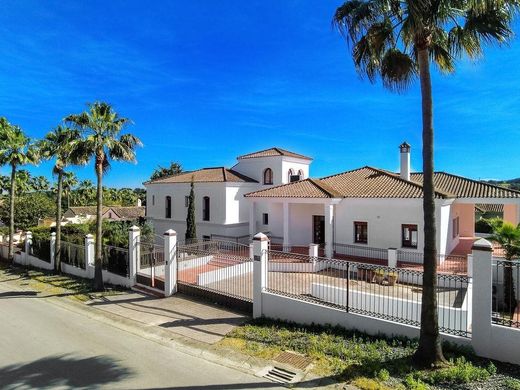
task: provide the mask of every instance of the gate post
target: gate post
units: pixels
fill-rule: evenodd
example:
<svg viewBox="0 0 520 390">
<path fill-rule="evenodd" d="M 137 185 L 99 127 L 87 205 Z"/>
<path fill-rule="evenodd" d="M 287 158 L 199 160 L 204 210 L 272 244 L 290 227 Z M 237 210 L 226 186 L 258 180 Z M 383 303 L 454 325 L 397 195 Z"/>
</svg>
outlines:
<svg viewBox="0 0 520 390">
<path fill-rule="evenodd" d="M 492 347 L 490 344 L 492 327 L 491 323 L 492 305 L 492 253 L 493 249 L 491 243 L 485 239 L 481 238 L 474 243 L 472 249 L 473 266 L 472 275 L 473 282 L 472 291 L 473 296 L 471 301 L 472 319 L 472 347 L 479 356 L 490 357 L 490 351 Z"/>
<path fill-rule="evenodd" d="M 94 238 L 92 234 L 88 234 L 86 235 L 85 236 L 85 269 L 89 278 L 94 278 L 95 268 L 94 261 L 95 263 L 94 246 Z"/>
<path fill-rule="evenodd" d="M 54 270 L 55 264 L 56 243 L 56 233 L 54 232 L 52 232 L 50 236 L 50 261 L 51 269 Z"/>
<path fill-rule="evenodd" d="M 177 234 L 174 230 L 170 229 L 164 233 L 164 245 L 165 267 L 165 283 L 164 285 L 165 289 L 164 293 L 165 297 L 171 296 L 177 292 Z"/>
<path fill-rule="evenodd" d="M 32 239 L 32 232 L 28 231 L 26 233 L 26 237 L 24 245 L 24 250 L 25 254 L 24 263 L 25 265 L 29 265 L 30 264 L 29 257 L 30 253 L 31 255 Z"/>
<path fill-rule="evenodd" d="M 387 254 L 388 267 L 395 268 L 397 268 L 397 249 L 395 248 L 388 248 L 388 256 Z"/>
<path fill-rule="evenodd" d="M 262 308 L 262 292 L 267 286 L 268 256 L 269 239 L 264 233 L 258 233 L 253 238 L 253 318 L 257 318 L 262 316 L 263 309 Z"/>
<path fill-rule="evenodd" d="M 140 232 L 140 228 L 135 225 L 129 228 L 129 249 L 128 247 L 129 253 L 129 278 L 132 285 L 136 283 L 136 274 L 139 269 L 139 240 Z"/>
</svg>

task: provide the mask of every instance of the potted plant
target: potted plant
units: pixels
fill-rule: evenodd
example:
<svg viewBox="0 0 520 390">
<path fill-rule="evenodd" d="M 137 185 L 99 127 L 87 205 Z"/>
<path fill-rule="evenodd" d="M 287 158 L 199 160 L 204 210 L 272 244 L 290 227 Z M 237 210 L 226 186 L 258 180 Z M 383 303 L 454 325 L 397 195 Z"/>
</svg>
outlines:
<svg viewBox="0 0 520 390">
<path fill-rule="evenodd" d="M 375 279 L 376 283 L 381 284 L 382 284 L 385 277 L 385 273 L 383 269 L 377 269 L 375 272 Z"/>
<path fill-rule="evenodd" d="M 389 286 L 393 286 L 397 283 L 398 277 L 398 273 L 396 272 L 389 272 L 387 276 L 388 284 Z"/>
</svg>

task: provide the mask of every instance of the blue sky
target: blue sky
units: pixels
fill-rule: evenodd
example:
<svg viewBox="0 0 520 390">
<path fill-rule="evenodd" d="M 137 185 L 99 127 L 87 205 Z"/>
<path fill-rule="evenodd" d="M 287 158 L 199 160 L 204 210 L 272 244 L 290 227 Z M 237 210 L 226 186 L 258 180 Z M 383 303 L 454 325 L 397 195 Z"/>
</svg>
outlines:
<svg viewBox="0 0 520 390">
<path fill-rule="evenodd" d="M 32 137 L 41 137 L 68 114 L 83 111 L 86 102 L 101 100 L 109 101 L 122 116 L 130 117 L 135 123 L 129 130 L 141 138 L 145 146 L 138 151 L 138 164 L 115 164 L 105 180 L 106 185 L 135 187 L 145 181 L 156 166 L 178 161 L 186 169 L 214 166 L 232 166 L 237 155 L 273 146 L 279 146 L 314 157 L 310 175 L 317 177 L 365 165 L 394 169 L 398 167 L 398 146 L 404 139 L 412 144 L 412 168 L 421 170 L 420 105 L 418 82 L 404 95 L 394 94 L 359 78 L 354 69 L 346 45 L 331 27 L 330 19 L 340 1 L 185 1 L 21 1 L 3 3 L 0 24 L 0 115 L 21 126 Z M 488 48 L 485 57 L 477 62 L 461 61 L 454 76 L 433 75 L 436 140 L 436 169 L 476 178 L 520 178 L 520 120 L 520 68 L 517 64 L 520 52 L 520 43 L 515 39 L 507 49 Z M 93 167 L 75 169 L 80 178 L 93 178 Z M 30 171 L 49 176 L 50 163 L 44 163 Z"/>
</svg>

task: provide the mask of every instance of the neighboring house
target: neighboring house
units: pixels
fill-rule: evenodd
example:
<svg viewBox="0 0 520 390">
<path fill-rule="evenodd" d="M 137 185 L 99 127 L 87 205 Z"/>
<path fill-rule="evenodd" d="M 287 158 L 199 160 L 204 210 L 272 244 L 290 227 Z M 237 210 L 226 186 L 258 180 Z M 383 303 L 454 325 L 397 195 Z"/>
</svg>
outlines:
<svg viewBox="0 0 520 390">
<path fill-rule="evenodd" d="M 145 206 L 103 206 L 102 213 L 102 219 L 117 221 L 122 220 L 134 220 L 145 217 Z M 74 224 L 87 222 L 96 219 L 96 206 L 71 206 L 63 215 L 63 224 L 70 223 Z"/>
<path fill-rule="evenodd" d="M 232 168 L 218 167 L 206 168 L 161 178 L 144 183 L 147 191 L 147 218 L 153 225 L 158 235 L 169 229 L 177 230 L 180 238 L 185 236 L 190 182 L 194 181 L 195 203 L 195 216 L 198 237 L 203 239 L 216 238 L 245 241 L 249 239 L 249 222 L 253 213 L 260 215 L 268 213 L 267 208 L 250 209 L 248 200 L 243 196 L 247 193 L 308 178 L 311 158 L 279 148 L 271 148 L 237 157 L 238 162 Z"/>
<path fill-rule="evenodd" d="M 341 244 L 380 248 L 396 248 L 404 251 L 421 252 L 424 244 L 422 203 L 423 199 L 422 173 L 410 173 L 410 146 L 404 142 L 400 147 L 401 165 L 400 174 L 367 166 L 357 169 L 318 179 L 307 178 L 297 182 L 251 192 L 244 196 L 249 200 L 249 210 L 262 210 L 268 223 L 259 225 L 259 215 L 256 211 L 251 213 L 249 234 L 253 234 L 260 230 L 268 232 L 286 247 L 314 243 L 324 245 L 326 257 L 333 257 L 335 245 Z M 475 204 L 496 204 L 502 206 L 504 219 L 517 224 L 519 220 L 520 192 L 511 190 L 443 172 L 436 172 L 434 176 L 437 238 L 438 251 L 441 255 L 460 252 L 461 247 L 466 250 L 469 245 L 463 245 L 465 237 L 471 241 L 475 235 Z"/>
</svg>

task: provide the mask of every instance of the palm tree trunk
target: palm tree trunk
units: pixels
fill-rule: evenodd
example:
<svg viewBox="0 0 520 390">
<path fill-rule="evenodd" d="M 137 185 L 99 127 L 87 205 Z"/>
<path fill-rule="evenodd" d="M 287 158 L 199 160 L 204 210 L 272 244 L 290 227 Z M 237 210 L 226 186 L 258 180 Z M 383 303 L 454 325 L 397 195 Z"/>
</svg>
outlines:
<svg viewBox="0 0 520 390">
<path fill-rule="evenodd" d="M 10 198 L 10 211 L 9 234 L 8 260 L 8 261 L 13 263 L 14 259 L 14 217 L 15 205 L 16 175 L 16 165 L 11 165 L 11 169 Z"/>
<path fill-rule="evenodd" d="M 56 214 L 56 231 L 55 254 L 55 270 L 58 274 L 61 273 L 61 234 L 62 204 L 63 179 L 63 171 L 60 169 L 58 172 L 58 185 L 57 189 Z"/>
<path fill-rule="evenodd" d="M 103 165 L 103 156 L 97 156 L 96 161 L 97 191 L 97 202 L 96 225 L 95 257 L 95 264 L 94 287 L 95 292 L 104 290 L 102 274 L 102 218 L 103 196 L 102 187 Z"/>
<path fill-rule="evenodd" d="M 414 357 L 414 362 L 419 365 L 429 367 L 442 364 L 446 361 L 443 356 L 438 322 L 437 299 L 436 293 L 437 285 L 437 261 L 435 211 L 435 201 L 433 180 L 434 164 L 433 104 L 428 47 L 418 50 L 418 57 L 422 103 L 422 119 L 423 129 L 422 133 L 423 143 L 423 203 L 424 225 L 424 269 L 421 314 L 421 324 L 419 345 Z"/>
</svg>

